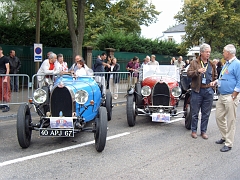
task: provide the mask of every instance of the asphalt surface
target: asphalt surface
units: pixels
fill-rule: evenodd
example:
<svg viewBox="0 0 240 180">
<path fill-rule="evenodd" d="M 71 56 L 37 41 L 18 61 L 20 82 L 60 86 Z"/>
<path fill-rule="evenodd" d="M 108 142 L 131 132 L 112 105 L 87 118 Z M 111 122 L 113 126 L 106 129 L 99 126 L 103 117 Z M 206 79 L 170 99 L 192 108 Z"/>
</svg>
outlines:
<svg viewBox="0 0 240 180">
<path fill-rule="evenodd" d="M 108 138 L 104 151 L 100 153 L 96 152 L 93 141 L 93 134 L 88 132 L 83 132 L 78 134 L 73 138 L 53 138 L 39 137 L 37 132 L 33 131 L 32 139 L 30 147 L 26 149 L 22 149 L 18 144 L 16 133 L 16 119 L 12 118 L 0 120 L 0 179 L 86 179 L 102 179 L 106 180 L 119 179 L 165 179 L 205 179 L 203 180 L 216 179 L 220 180 L 229 179 L 239 179 L 240 175 L 239 155 L 240 145 L 240 126 L 237 121 L 234 147 L 231 151 L 224 153 L 220 152 L 221 145 L 214 144 L 219 139 L 220 135 L 215 120 L 215 115 L 214 106 L 211 114 L 207 133 L 209 136 L 209 140 L 204 140 L 200 136 L 196 139 L 191 138 L 190 131 L 186 130 L 184 126 L 184 120 L 177 121 L 171 124 L 151 122 L 151 118 L 138 116 L 135 127 L 128 127 L 126 116 L 126 107 L 124 103 L 120 103 L 113 108 L 113 116 L 112 120 L 108 122 Z M 180 102 L 179 109 L 182 109 Z M 239 110 L 237 114 L 239 120 Z"/>
</svg>

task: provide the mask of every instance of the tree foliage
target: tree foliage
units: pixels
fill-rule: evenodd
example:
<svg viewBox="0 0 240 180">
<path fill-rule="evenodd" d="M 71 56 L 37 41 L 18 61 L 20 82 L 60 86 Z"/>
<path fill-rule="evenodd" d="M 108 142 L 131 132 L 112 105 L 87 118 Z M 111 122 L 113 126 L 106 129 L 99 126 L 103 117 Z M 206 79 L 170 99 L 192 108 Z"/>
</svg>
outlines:
<svg viewBox="0 0 240 180">
<path fill-rule="evenodd" d="M 152 23 L 156 22 L 157 16 L 160 12 L 156 10 L 154 5 L 146 0 L 120 0 L 113 4 L 110 0 L 89 0 L 85 1 L 79 0 L 41 0 L 41 25 L 40 23 L 41 30 L 52 32 L 53 31 L 55 32 L 69 30 L 72 34 L 75 30 L 75 35 L 84 34 L 84 41 L 82 42 L 84 46 L 90 45 L 94 45 L 99 35 L 111 31 L 118 32 L 122 30 L 129 33 L 136 33 L 140 34 L 141 31 L 140 26 L 144 24 L 148 26 Z M 3 6 L 0 17 L 0 24 L 15 25 L 19 27 L 28 27 L 33 28 L 36 24 L 36 0 L 5 0 Z M 72 17 L 71 21 L 67 16 L 67 12 L 66 7 L 67 3 L 72 5 L 71 9 Z M 79 9 L 84 8 L 84 14 L 81 15 L 81 19 L 77 14 Z M 81 25 L 81 29 L 77 30 L 78 24 L 84 19 L 85 23 Z M 69 22 L 74 29 L 70 30 Z M 78 4 L 82 3 L 82 5 Z"/>
<path fill-rule="evenodd" d="M 213 50 L 222 52 L 223 47 L 227 44 L 232 43 L 238 46 L 240 42 L 240 38 L 238 35 L 240 31 L 239 29 L 240 21 L 240 11 L 238 7 L 240 0 L 214 0 L 216 1 L 208 0 L 192 0 L 185 3 L 181 11 L 180 10 L 174 18 L 180 23 L 186 24 L 185 30 L 186 32 L 182 49 L 184 49 L 198 45 L 204 42 L 210 44 Z"/>
<path fill-rule="evenodd" d="M 145 39 L 134 33 L 127 33 L 123 31 L 121 31 L 116 34 L 115 32 L 111 32 L 105 33 L 99 36 L 96 46 L 97 48 L 98 46 L 100 50 L 104 50 L 106 48 L 113 48 L 117 50 L 115 51 L 132 52 L 146 53 L 153 54 L 171 55 L 169 56 L 177 55 L 181 55 L 177 52 L 179 52 L 179 48 L 177 44 L 173 42 L 168 41 L 164 41 L 157 39 L 154 40 L 150 39 Z"/>
</svg>

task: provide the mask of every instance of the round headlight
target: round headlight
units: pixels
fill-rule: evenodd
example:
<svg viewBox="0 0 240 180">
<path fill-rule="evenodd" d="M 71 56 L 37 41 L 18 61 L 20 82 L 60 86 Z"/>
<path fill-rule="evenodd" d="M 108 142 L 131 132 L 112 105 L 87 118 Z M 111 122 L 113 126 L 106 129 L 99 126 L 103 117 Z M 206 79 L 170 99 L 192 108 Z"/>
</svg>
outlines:
<svg viewBox="0 0 240 180">
<path fill-rule="evenodd" d="M 76 102 L 80 104 L 85 104 L 87 102 L 88 98 L 88 93 L 87 92 L 83 90 L 80 90 L 76 92 L 75 97 Z"/>
<path fill-rule="evenodd" d="M 179 97 L 180 96 L 182 92 L 180 87 L 174 87 L 172 90 L 172 95 L 175 97 Z"/>
<path fill-rule="evenodd" d="M 141 94 L 144 96 L 149 96 L 151 93 L 151 88 L 148 86 L 143 86 L 141 90 Z"/>
<path fill-rule="evenodd" d="M 45 102 L 47 98 L 47 94 L 45 90 L 39 88 L 35 90 L 33 94 L 33 99 L 36 103 L 40 104 Z"/>
</svg>

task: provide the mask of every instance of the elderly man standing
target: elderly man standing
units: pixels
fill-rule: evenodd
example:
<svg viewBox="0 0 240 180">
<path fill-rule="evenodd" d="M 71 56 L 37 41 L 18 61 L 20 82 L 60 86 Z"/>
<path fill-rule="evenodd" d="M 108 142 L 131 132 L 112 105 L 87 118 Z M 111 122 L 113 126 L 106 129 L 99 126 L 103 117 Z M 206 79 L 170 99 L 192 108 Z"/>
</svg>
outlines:
<svg viewBox="0 0 240 180">
<path fill-rule="evenodd" d="M 211 61 L 209 59 L 211 51 L 211 49 L 210 45 L 204 43 L 200 47 L 200 55 L 197 60 L 193 60 L 190 65 L 187 71 L 187 73 L 188 77 L 192 78 L 191 85 L 192 90 L 191 95 L 190 106 L 192 114 L 192 118 L 191 127 L 192 132 L 191 134 L 192 138 L 197 138 L 197 131 L 199 112 L 201 108 L 201 125 L 200 129 L 202 138 L 204 139 L 208 139 L 208 137 L 206 133 L 208 124 L 208 122 L 211 111 L 213 100 L 214 91 L 213 89 L 214 83 L 213 83 L 216 79 L 217 78 L 217 74 L 215 64 Z"/>
<path fill-rule="evenodd" d="M 235 127 L 236 121 L 236 117 L 237 107 L 239 102 L 237 97 L 240 91 L 240 61 L 236 58 L 235 53 L 236 55 L 236 49 L 234 45 L 229 44 L 224 47 L 223 51 L 223 55 L 226 62 L 221 71 L 219 77 L 220 78 L 213 83 L 218 85 L 218 90 L 220 95 L 216 104 L 216 121 L 220 131 L 221 135 L 222 136 L 220 140 L 216 141 L 216 144 L 225 144 L 220 150 L 222 152 L 226 152 L 232 149 L 234 138 L 236 126 Z"/>
<path fill-rule="evenodd" d="M 40 88 L 44 85 L 44 81 L 45 77 L 49 77 L 50 80 L 52 80 L 50 75 L 58 74 L 60 72 L 58 67 L 54 67 L 56 66 L 57 55 L 54 53 L 50 53 L 48 59 L 44 60 L 39 69 L 37 73 L 38 77 L 37 76 L 38 82 L 39 88 Z"/>
<path fill-rule="evenodd" d="M 175 60 L 174 65 L 176 65 L 181 71 L 184 67 L 185 65 L 185 61 L 184 63 L 182 56 L 179 56 L 178 60 Z"/>
<path fill-rule="evenodd" d="M 160 62 L 156 61 L 156 56 L 155 55 L 151 55 L 151 61 L 147 64 L 152 65 L 159 65 L 159 63 Z"/>
</svg>

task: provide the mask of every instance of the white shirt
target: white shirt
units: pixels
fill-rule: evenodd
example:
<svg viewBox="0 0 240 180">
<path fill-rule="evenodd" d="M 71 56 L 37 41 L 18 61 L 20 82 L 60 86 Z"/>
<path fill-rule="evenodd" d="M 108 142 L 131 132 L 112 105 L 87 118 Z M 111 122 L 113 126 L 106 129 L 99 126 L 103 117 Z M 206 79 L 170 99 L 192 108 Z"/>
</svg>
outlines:
<svg viewBox="0 0 240 180">
<path fill-rule="evenodd" d="M 76 73 L 75 71 L 77 77 L 82 76 L 86 76 L 87 74 L 85 68 L 81 67 L 83 68 L 77 69 Z"/>
<path fill-rule="evenodd" d="M 154 62 L 152 61 L 149 62 L 148 65 L 159 65 L 159 62 L 155 60 Z"/>
<path fill-rule="evenodd" d="M 59 72 L 59 68 L 54 67 L 54 68 L 53 70 L 49 70 L 50 66 L 49 59 L 45 59 L 47 60 L 44 60 L 39 69 L 37 73 L 39 75 L 49 75 L 58 74 Z M 42 81 L 44 78 L 44 76 L 39 76 L 37 77 L 39 81 Z M 54 66 L 58 66 L 56 62 L 57 62 L 57 60 L 54 64 Z"/>
</svg>

